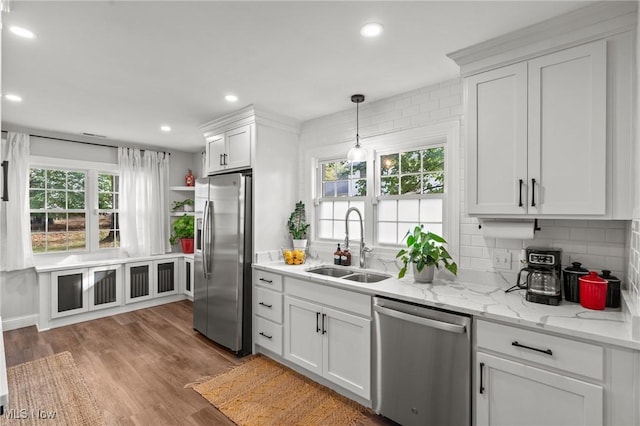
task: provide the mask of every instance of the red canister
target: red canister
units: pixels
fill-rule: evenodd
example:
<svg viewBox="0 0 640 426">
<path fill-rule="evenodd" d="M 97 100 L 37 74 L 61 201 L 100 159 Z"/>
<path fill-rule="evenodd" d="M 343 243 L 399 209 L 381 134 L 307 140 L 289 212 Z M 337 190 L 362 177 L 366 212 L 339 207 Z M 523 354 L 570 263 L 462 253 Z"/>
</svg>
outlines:
<svg viewBox="0 0 640 426">
<path fill-rule="evenodd" d="M 596 271 L 592 271 L 587 275 L 579 277 L 580 295 L 580 303 L 583 307 L 596 310 L 604 310 L 607 296 L 607 281 L 599 277 Z"/>
</svg>

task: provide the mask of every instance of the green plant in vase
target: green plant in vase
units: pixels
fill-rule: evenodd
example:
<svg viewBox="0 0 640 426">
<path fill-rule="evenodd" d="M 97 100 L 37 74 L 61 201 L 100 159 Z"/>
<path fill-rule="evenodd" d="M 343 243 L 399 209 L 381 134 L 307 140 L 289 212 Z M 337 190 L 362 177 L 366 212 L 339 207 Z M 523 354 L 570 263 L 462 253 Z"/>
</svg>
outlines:
<svg viewBox="0 0 640 426">
<path fill-rule="evenodd" d="M 310 225 L 306 223 L 306 217 L 305 206 L 303 202 L 299 201 L 295 206 L 294 210 L 291 214 L 288 220 L 288 228 L 293 240 L 305 240 L 307 237 L 307 231 Z"/>
<path fill-rule="evenodd" d="M 407 249 L 402 249 L 397 253 L 396 258 L 400 258 L 404 265 L 399 272 L 398 277 L 403 278 L 407 271 L 408 265 L 411 264 L 414 268 L 414 279 L 419 282 L 431 282 L 433 278 L 433 269 L 438 268 L 442 265 L 448 270 L 455 275 L 457 274 L 457 265 L 452 258 L 444 246 L 447 242 L 443 237 L 431 232 L 424 232 L 423 225 L 419 225 L 412 230 L 408 230 L 402 241 L 406 240 Z"/>
<path fill-rule="evenodd" d="M 194 216 L 185 214 L 175 220 L 172 224 L 172 233 L 170 237 L 170 244 L 173 245 L 180 241 L 182 245 L 184 253 L 193 253 L 194 225 Z"/>
<path fill-rule="evenodd" d="M 193 199 L 186 199 L 182 201 L 174 201 L 172 204 L 172 209 L 171 207 L 172 212 L 176 212 L 180 210 L 181 209 L 183 209 L 183 211 L 193 211 L 194 201 Z"/>
</svg>

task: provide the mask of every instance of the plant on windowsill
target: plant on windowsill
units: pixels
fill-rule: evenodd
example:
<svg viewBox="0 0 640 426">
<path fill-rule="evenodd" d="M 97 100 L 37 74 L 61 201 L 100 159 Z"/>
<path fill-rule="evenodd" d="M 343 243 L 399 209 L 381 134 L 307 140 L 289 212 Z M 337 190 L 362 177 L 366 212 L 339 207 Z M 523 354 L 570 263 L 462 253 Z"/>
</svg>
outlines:
<svg viewBox="0 0 640 426">
<path fill-rule="evenodd" d="M 296 205 L 288 220 L 288 228 L 293 240 L 293 244 L 294 248 L 298 248 L 305 249 L 307 242 L 307 231 L 310 225 L 306 223 L 306 217 L 305 206 L 303 202 L 299 201 Z"/>
<path fill-rule="evenodd" d="M 189 198 L 182 201 L 174 201 L 172 204 L 172 209 L 171 207 L 172 212 L 176 212 L 182 209 L 182 211 L 189 212 L 193 212 L 194 200 Z"/>
<path fill-rule="evenodd" d="M 457 274 L 457 265 L 452 258 L 444 246 L 446 240 L 437 234 L 430 232 L 424 232 L 422 224 L 414 228 L 412 232 L 410 229 L 402 240 L 406 240 L 407 249 L 402 249 L 397 253 L 396 258 L 400 258 L 404 265 L 399 272 L 398 277 L 403 278 L 407 271 L 408 266 L 411 262 L 413 268 L 414 280 L 417 282 L 432 282 L 434 273 L 434 269 L 442 265 L 448 270 L 455 275 Z"/>
<path fill-rule="evenodd" d="M 179 239 L 182 247 L 183 253 L 188 254 L 193 253 L 194 243 L 194 216 L 185 214 L 174 221 L 172 225 L 172 233 L 170 237 L 170 244 L 172 245 L 176 244 Z"/>
</svg>

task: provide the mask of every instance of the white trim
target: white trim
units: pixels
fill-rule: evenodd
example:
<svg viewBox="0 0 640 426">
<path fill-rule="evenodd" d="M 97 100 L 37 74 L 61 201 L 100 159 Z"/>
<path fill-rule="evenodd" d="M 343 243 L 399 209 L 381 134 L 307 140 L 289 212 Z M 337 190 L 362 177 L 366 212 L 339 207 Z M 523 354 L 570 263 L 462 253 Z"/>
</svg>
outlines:
<svg viewBox="0 0 640 426">
<path fill-rule="evenodd" d="M 367 151 L 367 177 L 368 193 L 373 189 L 372 181 L 376 166 L 374 162 L 376 150 L 400 149 L 404 147 L 437 145 L 443 143 L 442 139 L 446 140 L 445 181 L 445 190 L 447 201 L 443 215 L 443 223 L 447 223 L 447 247 L 454 258 L 459 257 L 460 212 L 460 165 L 460 139 L 461 123 L 459 119 L 445 122 L 393 132 L 385 133 L 361 139 L 361 144 Z M 318 197 L 317 189 L 318 169 L 319 162 L 342 157 L 346 158 L 346 154 L 353 144 L 353 140 L 345 142 L 300 150 L 301 165 L 310 165 L 307 169 L 301 167 L 301 178 L 302 184 L 300 188 L 301 197 L 307 205 L 317 205 Z M 334 246 L 334 241 L 324 240 L 317 240 L 317 230 L 312 229 L 311 236 L 312 244 L 322 250 Z M 375 245 L 376 254 L 391 254 L 391 250 L 397 253 L 397 247 L 393 248 Z M 365 242 L 372 243 L 373 225 L 369 225 L 365 230 Z M 309 223 L 315 224 L 317 221 L 315 208 L 308 210 L 309 218 Z M 368 199 L 373 200 L 372 196 L 368 195 Z M 366 216 L 373 218 L 372 214 Z"/>
<path fill-rule="evenodd" d="M 46 168 L 56 168 L 82 170 L 94 170 L 100 172 L 109 172 L 118 173 L 118 164 L 97 162 L 90 161 L 66 159 L 51 157 L 38 156 L 32 155 L 30 158 L 30 167 L 33 168 L 41 167 Z"/>
<path fill-rule="evenodd" d="M 21 316 L 2 320 L 2 329 L 5 331 L 17 329 L 31 326 L 36 325 L 37 327 L 39 315 L 37 314 L 33 314 L 31 315 Z"/>
</svg>

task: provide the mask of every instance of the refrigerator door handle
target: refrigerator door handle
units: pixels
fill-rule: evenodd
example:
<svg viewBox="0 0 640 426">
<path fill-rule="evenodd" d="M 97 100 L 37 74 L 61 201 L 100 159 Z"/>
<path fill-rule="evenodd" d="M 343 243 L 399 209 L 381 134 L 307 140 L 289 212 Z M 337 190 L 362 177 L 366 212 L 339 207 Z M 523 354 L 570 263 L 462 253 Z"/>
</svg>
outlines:
<svg viewBox="0 0 640 426">
<path fill-rule="evenodd" d="M 202 253 L 203 259 L 203 276 L 206 280 L 209 274 L 208 265 L 208 259 L 209 255 L 208 250 L 209 242 L 208 244 L 209 221 L 209 207 L 210 201 L 205 202 L 203 217 L 202 233 L 203 233 Z"/>
</svg>

